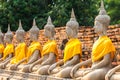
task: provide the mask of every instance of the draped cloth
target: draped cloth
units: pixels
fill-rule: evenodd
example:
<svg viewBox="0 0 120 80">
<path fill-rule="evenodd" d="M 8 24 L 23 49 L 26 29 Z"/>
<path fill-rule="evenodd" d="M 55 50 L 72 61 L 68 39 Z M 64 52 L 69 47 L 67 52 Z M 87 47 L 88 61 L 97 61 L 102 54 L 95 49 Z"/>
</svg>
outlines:
<svg viewBox="0 0 120 80">
<path fill-rule="evenodd" d="M 0 54 L 3 54 L 4 49 L 4 45 L 2 44 L 0 44 Z"/>
<path fill-rule="evenodd" d="M 114 45 L 113 45 L 111 40 L 106 36 L 103 36 L 99 38 L 94 44 L 92 50 L 92 57 L 91 55 L 92 59 L 92 62 L 98 61 L 102 59 L 106 54 L 111 54 L 111 59 L 115 58 L 114 57 L 115 51 L 116 51 Z"/>
<path fill-rule="evenodd" d="M 9 54 L 13 53 L 14 55 L 14 45 L 12 44 L 7 44 L 7 45 L 3 52 L 3 61 Z"/>
<path fill-rule="evenodd" d="M 27 61 L 28 61 L 30 57 L 31 57 L 35 50 L 39 50 L 40 55 L 41 55 L 42 47 L 40 43 L 36 41 L 33 41 L 28 48 L 27 55 Z"/>
<path fill-rule="evenodd" d="M 19 44 L 15 49 L 15 55 L 12 59 L 10 63 L 12 64 L 16 64 L 17 63 L 26 57 L 27 49 L 27 44 L 26 46 L 25 42 L 21 43 L 19 43 Z"/>
<path fill-rule="evenodd" d="M 42 50 L 42 57 L 47 54 L 52 53 L 54 53 L 56 56 L 56 61 L 58 58 L 58 53 L 57 44 L 55 40 L 47 40 L 49 41 L 45 43 Z"/>
<path fill-rule="evenodd" d="M 63 58 L 64 62 L 65 62 L 73 57 L 78 54 L 81 56 L 82 56 L 82 49 L 80 40 L 76 38 L 73 38 L 69 40 L 66 44 L 64 51 L 64 60 Z"/>
</svg>

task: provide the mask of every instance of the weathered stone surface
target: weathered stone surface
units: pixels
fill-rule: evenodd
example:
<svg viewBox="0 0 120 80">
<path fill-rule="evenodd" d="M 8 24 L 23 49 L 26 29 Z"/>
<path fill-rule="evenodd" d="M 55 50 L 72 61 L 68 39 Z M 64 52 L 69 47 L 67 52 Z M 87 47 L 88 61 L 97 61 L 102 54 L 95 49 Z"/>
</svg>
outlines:
<svg viewBox="0 0 120 80">
<path fill-rule="evenodd" d="M 74 79 L 62 78 L 55 77 L 49 76 L 48 75 L 46 80 L 74 80 Z"/>
<path fill-rule="evenodd" d="M 110 80 L 120 80 L 120 72 L 117 72 L 111 76 Z"/>
</svg>

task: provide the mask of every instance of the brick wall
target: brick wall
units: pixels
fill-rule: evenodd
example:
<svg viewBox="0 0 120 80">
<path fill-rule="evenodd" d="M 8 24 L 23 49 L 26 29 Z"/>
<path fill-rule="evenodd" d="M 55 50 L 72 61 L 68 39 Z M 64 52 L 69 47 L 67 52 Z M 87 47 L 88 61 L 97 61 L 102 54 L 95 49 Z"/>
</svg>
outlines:
<svg viewBox="0 0 120 80">
<path fill-rule="evenodd" d="M 99 36 L 95 33 L 93 28 L 91 27 L 86 27 L 83 26 L 79 27 L 79 30 L 78 37 L 82 44 L 82 46 L 84 57 L 89 58 L 90 56 L 91 51 L 92 47 L 93 44 L 98 37 Z M 108 35 L 112 41 L 118 51 L 120 48 L 120 25 L 113 25 L 109 26 L 109 27 L 107 31 Z M 58 46 L 58 49 L 60 44 L 61 44 L 62 40 L 66 38 L 65 27 L 66 26 L 62 27 L 56 28 L 56 33 L 55 38 L 57 42 Z M 40 30 L 39 41 L 42 45 L 48 40 L 44 37 L 43 30 Z M 25 41 L 27 44 L 28 46 L 30 43 L 29 36 L 28 32 L 26 32 Z M 13 41 L 13 42 L 16 46 L 17 45 L 17 41 L 15 39 L 15 35 Z M 61 57 L 62 53 L 59 48 L 59 53 Z"/>
</svg>

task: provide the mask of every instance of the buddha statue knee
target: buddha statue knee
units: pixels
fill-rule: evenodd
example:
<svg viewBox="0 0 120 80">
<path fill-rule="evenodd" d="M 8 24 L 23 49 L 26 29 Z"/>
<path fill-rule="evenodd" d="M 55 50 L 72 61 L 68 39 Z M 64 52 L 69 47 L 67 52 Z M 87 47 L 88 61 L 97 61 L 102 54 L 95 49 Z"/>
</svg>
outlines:
<svg viewBox="0 0 120 80">
<path fill-rule="evenodd" d="M 103 80 L 105 79 L 105 75 L 107 72 L 111 67 L 111 63 L 113 59 L 115 52 L 115 48 L 110 39 L 110 38 L 107 37 L 107 27 L 109 26 L 110 18 L 107 14 L 104 8 L 104 5 L 102 0 L 101 1 L 101 6 L 99 14 L 95 19 L 95 22 L 94 27 L 95 31 L 99 36 L 98 40 L 95 40 L 97 41 L 93 44 L 91 59 L 84 61 L 74 66 L 71 71 L 71 76 L 74 78 L 78 77 L 82 77 L 82 80 Z M 82 76 L 81 75 L 77 75 L 76 72 L 78 72 L 80 67 L 85 65 L 89 65 L 87 64 L 92 64 L 92 67 L 90 69 L 83 71 Z M 77 73 L 80 74 L 80 73 L 81 72 Z"/>
<path fill-rule="evenodd" d="M 68 41 L 65 46 L 64 51 L 64 56 L 63 60 L 61 60 L 54 64 L 50 66 L 49 71 L 48 69 L 49 74 L 53 75 L 51 74 L 55 75 L 53 76 L 64 78 L 62 77 L 67 78 L 71 77 L 70 76 L 70 72 L 73 66 L 80 62 L 80 59 L 82 54 L 81 43 L 79 39 L 78 40 L 77 35 L 78 31 L 77 31 L 79 26 L 78 22 L 76 20 L 73 9 L 72 10 L 71 17 L 70 21 L 67 22 L 66 27 L 66 33 L 68 37 Z M 57 68 L 58 70 L 55 69 Z"/>
<path fill-rule="evenodd" d="M 6 66 L 10 61 L 14 54 L 14 45 L 12 43 L 13 35 L 10 29 L 10 25 L 8 25 L 8 30 L 6 34 L 5 32 L 4 42 L 5 40 L 6 46 L 3 52 L 3 54 L 2 60 L 3 60 L 0 64 L 0 68 L 4 69 Z"/>
<path fill-rule="evenodd" d="M 27 53 L 27 46 L 25 42 L 24 41 L 25 32 L 22 27 L 21 20 L 19 20 L 19 27 L 17 31 L 16 32 L 16 39 L 18 44 L 16 48 L 15 49 L 15 55 L 10 62 L 11 65 L 7 66 L 12 70 L 16 70 L 17 68 L 18 63 L 27 56 L 25 56 Z M 24 63 L 25 63 L 25 62 L 24 61 Z"/>
</svg>

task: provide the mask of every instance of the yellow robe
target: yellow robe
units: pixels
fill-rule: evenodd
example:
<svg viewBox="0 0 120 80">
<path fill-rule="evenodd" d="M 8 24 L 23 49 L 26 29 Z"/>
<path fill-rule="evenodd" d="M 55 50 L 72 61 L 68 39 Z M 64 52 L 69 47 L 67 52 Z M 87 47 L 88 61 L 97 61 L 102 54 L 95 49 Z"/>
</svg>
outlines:
<svg viewBox="0 0 120 80">
<path fill-rule="evenodd" d="M 57 44 L 55 40 L 48 40 L 48 43 L 47 41 L 43 47 L 42 52 L 42 56 L 43 56 L 50 53 L 54 53 L 56 56 L 58 60 L 58 53 Z"/>
<path fill-rule="evenodd" d="M 7 44 L 6 48 L 4 49 L 3 56 L 3 61 L 9 54 L 13 53 L 14 55 L 14 45 L 12 44 Z"/>
<path fill-rule="evenodd" d="M 3 54 L 4 49 L 4 45 L 2 44 L 0 44 L 0 54 Z"/>
<path fill-rule="evenodd" d="M 27 49 L 27 45 L 23 42 L 24 43 L 19 43 L 19 44 L 15 49 L 15 55 L 12 59 L 10 63 L 12 64 L 16 64 L 17 63 L 26 57 L 25 54 L 26 56 Z"/>
<path fill-rule="evenodd" d="M 114 45 L 113 45 L 111 40 L 106 36 L 103 36 L 99 38 L 94 44 L 92 50 L 92 57 L 91 55 L 92 59 L 92 62 L 98 61 L 102 59 L 106 54 L 110 53 L 111 55 L 111 59 L 113 59 L 115 51 L 115 49 Z"/>
<path fill-rule="evenodd" d="M 81 56 L 82 56 L 82 49 L 80 40 L 76 38 L 74 39 L 75 38 L 71 39 L 67 42 L 67 43 L 64 50 L 64 62 L 65 62 L 73 57 L 78 54 Z"/>
<path fill-rule="evenodd" d="M 41 54 L 42 48 L 40 43 L 36 41 L 33 41 L 28 48 L 27 55 L 27 62 L 32 55 L 35 50 L 39 50 L 40 52 L 40 56 Z"/>
</svg>

